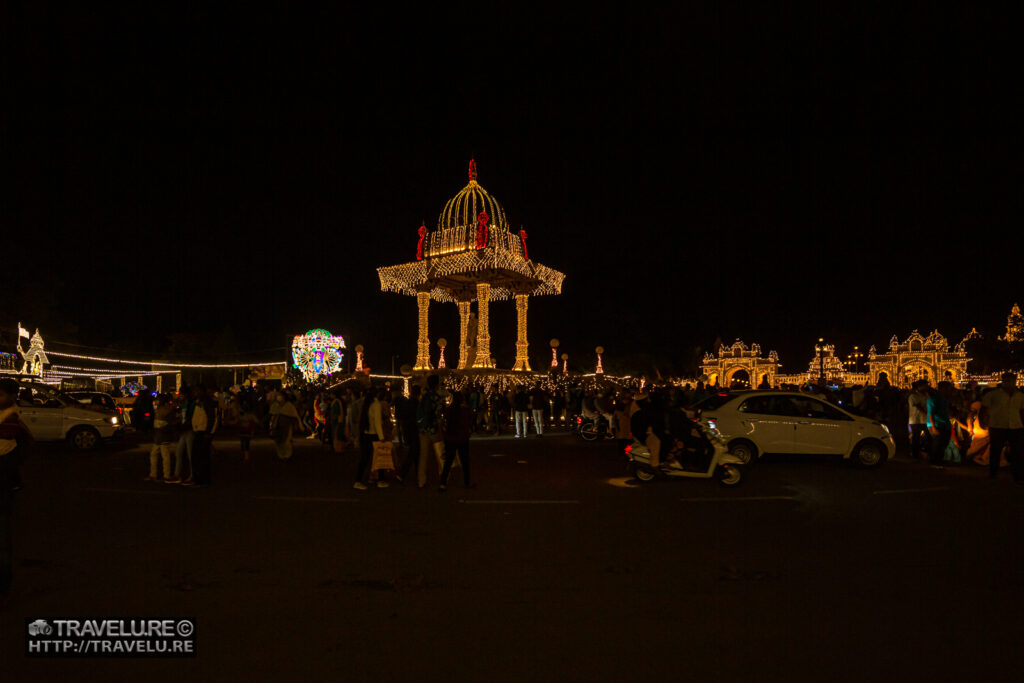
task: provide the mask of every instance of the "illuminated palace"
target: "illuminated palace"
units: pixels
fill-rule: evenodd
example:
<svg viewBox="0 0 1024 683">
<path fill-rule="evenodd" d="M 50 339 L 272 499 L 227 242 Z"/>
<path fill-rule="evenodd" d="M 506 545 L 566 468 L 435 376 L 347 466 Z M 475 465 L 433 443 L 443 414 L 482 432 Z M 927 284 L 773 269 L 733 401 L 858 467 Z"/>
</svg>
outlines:
<svg viewBox="0 0 1024 683">
<path fill-rule="evenodd" d="M 822 374 L 828 383 L 843 384 L 876 384 L 884 372 L 892 385 L 899 387 L 909 387 L 916 379 L 927 379 L 933 385 L 945 379 L 961 385 L 970 379 L 989 380 L 993 378 L 971 377 L 967 372 L 968 359 L 965 348 L 966 339 L 951 349 L 946 338 L 937 331 L 924 338 L 916 330 L 902 342 L 894 335 L 887 353 L 879 353 L 872 345 L 867 358 L 868 373 L 851 372 L 835 354 L 834 345 L 818 345 L 806 372 L 795 374 L 781 374 L 778 354 L 773 351 L 763 357 L 759 344 L 753 344 L 750 348 L 739 339 L 730 346 L 720 344 L 716 355 L 705 354 L 702 364 L 702 373 L 706 381 L 713 386 L 753 386 L 765 383 L 769 386 L 794 385 L 817 381 Z"/>
<path fill-rule="evenodd" d="M 489 306 L 491 301 L 515 298 L 518 326 L 514 371 L 531 371 L 528 356 L 527 325 L 528 297 L 560 293 L 565 274 L 529 260 L 527 246 L 527 232 L 521 229 L 516 233 L 511 230 L 504 209 L 478 182 L 475 162 L 470 160 L 468 184 L 445 205 L 435 229 L 430 230 L 424 225 L 419 228 L 414 262 L 378 268 L 382 291 L 416 296 L 419 328 L 415 371 L 430 370 L 429 305 L 431 300 L 457 303 L 460 320 L 459 369 L 494 367 L 490 349 Z M 476 311 L 470 310 L 475 301 Z"/>
<path fill-rule="evenodd" d="M 970 359 L 966 356 L 965 342 L 960 342 L 951 350 L 947 339 L 936 330 L 926 338 L 915 331 L 901 343 L 895 335 L 891 339 L 888 353 L 878 353 L 873 345 L 869 351 L 868 362 L 871 384 L 877 384 L 880 373 L 885 372 L 893 386 L 908 387 L 914 381 L 920 379 L 928 380 L 933 386 L 938 382 L 944 380 L 960 383 L 968 380 L 967 365 Z"/>
</svg>

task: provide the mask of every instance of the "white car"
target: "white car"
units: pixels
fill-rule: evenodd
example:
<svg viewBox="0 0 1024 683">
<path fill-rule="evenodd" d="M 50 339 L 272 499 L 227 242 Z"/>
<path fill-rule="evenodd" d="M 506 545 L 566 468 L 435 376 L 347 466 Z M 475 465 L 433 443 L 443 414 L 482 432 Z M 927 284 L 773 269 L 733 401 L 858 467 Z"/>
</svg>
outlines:
<svg viewBox="0 0 1024 683">
<path fill-rule="evenodd" d="M 19 381 L 18 403 L 22 418 L 37 441 L 58 441 L 66 439 L 77 449 L 85 451 L 94 449 L 104 439 L 108 439 L 118 434 L 122 427 L 121 420 L 116 411 L 84 407 L 75 399 L 47 385 L 29 381 Z"/>
<path fill-rule="evenodd" d="M 895 456 L 895 443 L 887 427 L 878 421 L 854 415 L 815 397 L 793 392 L 747 392 L 736 394 L 720 394 L 712 396 L 696 406 L 700 419 L 715 427 L 726 437 L 730 452 L 745 462 L 752 463 L 764 453 L 809 454 L 836 454 L 865 467 L 876 467 Z"/>
</svg>

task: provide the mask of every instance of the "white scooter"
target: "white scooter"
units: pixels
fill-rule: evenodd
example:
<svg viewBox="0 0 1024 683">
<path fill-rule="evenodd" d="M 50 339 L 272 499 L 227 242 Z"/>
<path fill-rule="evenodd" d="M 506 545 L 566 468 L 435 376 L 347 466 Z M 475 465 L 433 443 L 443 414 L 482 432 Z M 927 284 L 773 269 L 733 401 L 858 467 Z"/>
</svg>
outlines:
<svg viewBox="0 0 1024 683">
<path fill-rule="evenodd" d="M 716 429 L 698 421 L 693 423 L 694 435 L 702 439 L 705 445 L 704 454 L 688 449 L 671 461 L 662 461 L 658 467 L 652 467 L 650 463 L 650 451 L 644 443 L 636 440 L 625 448 L 629 461 L 629 467 L 634 477 L 641 482 L 649 482 L 656 479 L 687 478 L 696 478 L 707 479 L 715 477 L 722 486 L 731 487 L 739 484 L 743 476 L 743 461 L 729 453 L 725 439 Z M 699 463 L 680 463 L 679 457 L 686 459 L 697 458 Z M 709 459 L 706 469 L 700 459 Z M 706 450 L 711 449 L 710 458 Z"/>
</svg>

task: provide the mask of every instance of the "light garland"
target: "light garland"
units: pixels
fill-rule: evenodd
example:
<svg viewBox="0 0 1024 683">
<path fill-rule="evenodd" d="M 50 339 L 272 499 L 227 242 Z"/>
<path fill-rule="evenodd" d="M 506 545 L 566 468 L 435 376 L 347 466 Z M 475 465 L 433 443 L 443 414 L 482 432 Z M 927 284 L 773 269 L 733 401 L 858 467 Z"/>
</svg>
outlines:
<svg viewBox="0 0 1024 683">
<path fill-rule="evenodd" d="M 292 347 L 293 366 L 299 370 L 308 383 L 322 375 L 332 375 L 340 369 L 343 354 L 342 349 L 346 348 L 344 340 L 341 336 L 332 335 L 328 330 L 317 328 L 294 337 Z"/>
<path fill-rule="evenodd" d="M 490 367 L 489 307 L 490 285 L 486 283 L 477 283 L 478 318 L 478 328 L 476 342 L 476 360 L 474 364 L 474 368 L 481 368 Z"/>
<path fill-rule="evenodd" d="M 564 280 L 564 274 L 548 267 L 524 259 L 519 251 L 505 251 L 495 246 L 496 238 L 500 239 L 502 232 L 491 231 L 492 244 L 483 249 L 442 255 L 420 261 L 385 267 L 377 268 L 382 291 L 416 295 L 417 288 L 456 274 L 490 271 L 503 271 L 524 278 L 523 283 L 533 287 L 527 293 L 534 296 L 560 294 Z M 430 298 L 444 302 L 457 302 L 457 295 L 441 287 L 435 287 L 430 290 Z M 505 300 L 513 296 L 512 290 L 506 287 L 494 285 L 491 300 Z"/>
<path fill-rule="evenodd" d="M 100 362 L 106 362 L 120 364 L 138 365 L 142 364 L 157 367 L 172 368 L 166 372 L 171 372 L 175 369 L 184 368 L 212 369 L 245 368 L 256 366 L 268 366 L 285 365 L 289 364 L 283 361 L 257 362 L 241 364 L 199 364 L 169 363 L 115 359 L 109 358 L 65 353 L 48 350 L 47 353 L 52 356 Z"/>
<path fill-rule="evenodd" d="M 429 310 L 430 296 L 428 292 L 418 292 L 416 295 L 417 299 L 418 313 L 418 327 L 417 358 L 414 370 L 427 370 L 431 369 L 429 354 Z"/>
<path fill-rule="evenodd" d="M 518 333 L 517 337 L 515 362 L 513 368 L 514 371 L 521 371 L 530 372 L 531 368 L 529 363 L 528 356 L 527 320 L 528 298 L 526 294 L 516 294 L 517 318 L 517 327 Z"/>
<path fill-rule="evenodd" d="M 458 369 L 466 369 L 469 363 L 468 350 L 468 328 L 471 302 L 463 300 L 458 302 L 458 309 L 460 320 L 460 341 Z"/>
</svg>

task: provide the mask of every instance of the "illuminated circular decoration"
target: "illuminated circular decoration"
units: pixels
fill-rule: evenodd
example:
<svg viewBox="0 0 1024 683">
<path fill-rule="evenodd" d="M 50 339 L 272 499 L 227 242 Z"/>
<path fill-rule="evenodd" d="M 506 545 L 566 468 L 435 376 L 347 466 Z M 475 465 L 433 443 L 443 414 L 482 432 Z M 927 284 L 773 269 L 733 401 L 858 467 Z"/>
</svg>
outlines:
<svg viewBox="0 0 1024 683">
<path fill-rule="evenodd" d="M 556 348 L 561 344 L 557 338 L 552 338 L 549 343 L 551 347 Z"/>
<path fill-rule="evenodd" d="M 137 382 L 128 382 L 120 387 L 122 394 L 134 397 L 149 388 Z"/>
<path fill-rule="evenodd" d="M 339 370 L 343 354 L 342 349 L 346 348 L 344 340 L 341 336 L 336 336 L 324 329 L 319 328 L 310 330 L 304 334 L 295 336 L 292 345 L 293 364 L 303 375 L 306 381 L 312 381 L 322 375 L 331 375 Z"/>
</svg>

